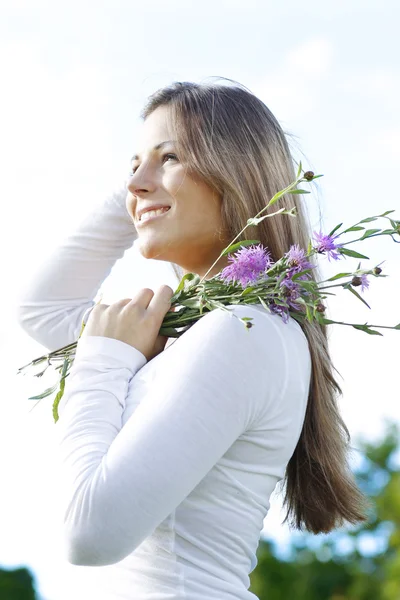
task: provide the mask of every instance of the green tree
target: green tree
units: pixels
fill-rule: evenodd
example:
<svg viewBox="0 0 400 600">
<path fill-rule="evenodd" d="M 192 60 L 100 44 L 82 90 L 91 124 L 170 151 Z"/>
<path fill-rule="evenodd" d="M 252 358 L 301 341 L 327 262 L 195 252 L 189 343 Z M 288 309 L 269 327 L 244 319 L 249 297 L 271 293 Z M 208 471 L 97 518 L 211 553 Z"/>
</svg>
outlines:
<svg viewBox="0 0 400 600">
<path fill-rule="evenodd" d="M 397 424 L 387 422 L 383 439 L 377 443 L 359 440 L 360 462 L 353 470 L 359 486 L 372 502 L 373 506 L 367 523 L 357 526 L 352 526 L 316 536 L 308 533 L 293 532 L 289 560 L 279 559 L 274 544 L 262 538 L 257 552 L 258 564 L 250 576 L 251 583 L 250 590 L 262 600 L 283 600 L 292 597 L 296 600 L 400 600 L 400 471 L 399 467 L 400 445 L 400 430 Z"/>
<path fill-rule="evenodd" d="M 0 568 L 0 600 L 37 600 L 37 597 L 34 586 L 34 579 L 28 568 L 19 568 L 8 570 Z"/>
</svg>

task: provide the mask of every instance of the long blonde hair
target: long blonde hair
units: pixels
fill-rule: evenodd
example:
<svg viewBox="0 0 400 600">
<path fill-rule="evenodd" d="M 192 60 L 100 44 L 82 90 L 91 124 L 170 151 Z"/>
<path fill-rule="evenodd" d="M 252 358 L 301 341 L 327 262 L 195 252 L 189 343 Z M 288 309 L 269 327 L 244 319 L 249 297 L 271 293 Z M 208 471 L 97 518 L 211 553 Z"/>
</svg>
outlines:
<svg viewBox="0 0 400 600">
<path fill-rule="evenodd" d="M 241 231 L 249 219 L 262 210 L 272 196 L 295 180 L 296 173 L 286 137 L 279 123 L 264 103 L 242 85 L 199 84 L 190 82 L 176 82 L 157 91 L 150 96 L 141 114 L 144 120 L 160 106 L 168 106 L 178 157 L 189 173 L 196 173 L 222 196 L 221 214 L 224 228 L 231 233 L 231 240 Z M 327 532 L 348 522 L 366 521 L 367 500 L 355 483 L 348 461 L 350 434 L 339 412 L 337 397 L 342 391 L 333 374 L 334 368 L 329 354 L 326 327 L 314 322 L 301 324 L 308 341 L 312 362 L 312 376 L 305 419 L 299 441 L 287 466 L 284 479 L 285 493 L 283 504 L 287 509 L 286 519 L 291 527 L 316 533 Z M 279 215 L 246 229 L 241 239 L 257 239 L 270 251 L 273 259 L 278 260 L 294 243 L 306 249 L 310 237 L 308 221 L 301 196 L 285 196 L 271 208 L 271 212 L 280 208 L 296 206 L 297 217 Z M 177 278 L 182 274 L 178 265 L 174 265 Z M 313 277 L 319 278 L 315 267 Z"/>
</svg>

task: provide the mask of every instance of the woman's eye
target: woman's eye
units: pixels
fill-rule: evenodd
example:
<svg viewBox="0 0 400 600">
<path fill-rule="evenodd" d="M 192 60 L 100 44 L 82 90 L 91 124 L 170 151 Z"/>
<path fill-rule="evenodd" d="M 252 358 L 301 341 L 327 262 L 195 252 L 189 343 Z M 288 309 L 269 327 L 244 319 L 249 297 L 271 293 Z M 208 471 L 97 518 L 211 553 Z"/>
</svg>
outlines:
<svg viewBox="0 0 400 600">
<path fill-rule="evenodd" d="M 168 157 L 172 157 L 174 160 L 178 160 L 177 159 L 176 155 L 171 153 L 168 153 L 164 155 L 163 158 L 164 159 Z"/>
<path fill-rule="evenodd" d="M 177 160 L 177 156 L 175 154 L 171 153 L 164 154 L 162 158 L 164 163 L 164 159 L 168 158 L 172 158 L 173 160 Z M 129 174 L 131 176 L 135 173 L 138 168 L 138 166 L 134 166 L 136 167 L 131 167 Z"/>
</svg>

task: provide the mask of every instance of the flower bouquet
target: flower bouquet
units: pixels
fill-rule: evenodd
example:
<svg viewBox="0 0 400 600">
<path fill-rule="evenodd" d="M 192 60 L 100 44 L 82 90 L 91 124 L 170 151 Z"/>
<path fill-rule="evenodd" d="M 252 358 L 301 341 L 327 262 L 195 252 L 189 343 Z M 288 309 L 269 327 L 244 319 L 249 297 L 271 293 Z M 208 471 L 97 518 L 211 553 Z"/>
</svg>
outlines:
<svg viewBox="0 0 400 600">
<path fill-rule="evenodd" d="M 310 274 L 315 265 L 311 262 L 317 254 L 324 255 L 330 260 L 336 261 L 348 257 L 369 260 L 367 256 L 347 247 L 356 242 L 382 235 L 391 236 L 394 242 L 400 243 L 400 221 L 388 217 L 395 210 L 388 210 L 381 214 L 365 218 L 345 229 L 339 224 L 328 234 L 313 232 L 314 239 L 309 241 L 307 250 L 294 244 L 281 258 L 274 262 L 268 250 L 257 240 L 236 241 L 247 227 L 256 226 L 264 219 L 280 214 L 296 217 L 296 208 L 282 208 L 265 216 L 260 216 L 280 198 L 286 194 L 300 194 L 311 193 L 297 187 L 300 183 L 312 181 L 323 175 L 316 175 L 311 171 L 303 172 L 300 161 L 295 181 L 274 195 L 265 207 L 255 217 L 248 219 L 247 224 L 224 250 L 202 278 L 198 274 L 188 273 L 183 276 L 171 300 L 171 310 L 164 318 L 159 334 L 169 337 L 179 337 L 207 312 L 219 308 L 229 312 L 238 318 L 226 305 L 245 304 L 261 304 L 269 312 L 278 314 L 286 323 L 290 316 L 299 321 L 316 321 L 321 324 L 339 324 L 349 326 L 373 335 L 382 335 L 377 329 L 383 328 L 400 330 L 400 323 L 394 326 L 373 325 L 366 323 L 347 323 L 326 318 L 323 300 L 332 293 L 325 290 L 336 287 L 346 289 L 370 308 L 356 288 L 361 287 L 361 294 L 369 285 L 369 277 L 385 277 L 379 265 L 363 270 L 360 262 L 355 270 L 340 272 L 325 280 L 316 282 Z M 38 358 L 19 369 L 18 373 L 45 362 L 47 367 L 35 377 L 41 377 L 49 366 L 55 364 L 60 376 L 56 384 L 39 395 L 28 398 L 39 401 L 52 394 L 59 388 L 53 402 L 53 418 L 56 423 L 58 419 L 58 404 L 64 392 L 65 382 L 74 360 L 75 351 L 90 312 L 84 316 L 78 341 Z M 211 279 L 205 279 L 219 259 L 227 254 L 229 265 Z M 385 219 L 391 227 L 367 229 L 368 224 L 379 219 Z M 339 237 L 356 231 L 356 239 L 338 242 Z M 241 317 L 247 332 L 252 326 L 252 317 Z"/>
</svg>

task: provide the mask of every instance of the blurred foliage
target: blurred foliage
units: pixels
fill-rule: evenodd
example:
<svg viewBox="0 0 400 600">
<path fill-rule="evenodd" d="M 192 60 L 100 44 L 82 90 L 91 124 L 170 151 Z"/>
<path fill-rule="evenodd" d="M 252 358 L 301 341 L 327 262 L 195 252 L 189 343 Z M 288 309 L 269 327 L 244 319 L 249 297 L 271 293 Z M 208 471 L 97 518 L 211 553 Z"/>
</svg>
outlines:
<svg viewBox="0 0 400 600">
<path fill-rule="evenodd" d="M 18 568 L 7 570 L 0 567 L 0 600 L 37 600 L 37 596 L 34 587 L 34 577 L 27 568 Z"/>
<path fill-rule="evenodd" d="M 250 591 L 257 595 L 260 600 L 341 600 L 400 600 L 400 429 L 396 424 L 387 423 L 383 439 L 377 443 L 359 441 L 357 445 L 359 450 L 358 464 L 353 468 L 359 487 L 372 501 L 372 507 L 368 522 L 359 526 L 338 529 L 328 534 L 313 535 L 308 533 L 292 532 L 288 558 L 282 559 L 273 542 L 261 538 L 257 554 L 258 564 L 250 576 Z M 0 600 L 37 600 L 32 574 L 25 567 L 12 570 L 0 569 Z"/>
<path fill-rule="evenodd" d="M 382 440 L 378 444 L 359 440 L 360 462 L 353 470 L 359 487 L 372 500 L 372 508 L 367 522 L 358 526 L 350 525 L 327 534 L 316 535 L 294 531 L 292 535 L 287 559 L 279 559 L 273 542 L 261 538 L 257 554 L 258 564 L 250 576 L 250 590 L 262 600 L 286 600 L 290 598 L 297 600 L 400 600 L 400 430 L 397 424 L 386 422 L 386 429 Z"/>
</svg>

